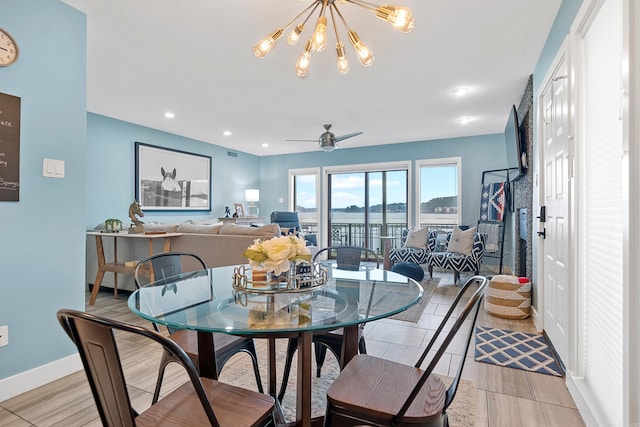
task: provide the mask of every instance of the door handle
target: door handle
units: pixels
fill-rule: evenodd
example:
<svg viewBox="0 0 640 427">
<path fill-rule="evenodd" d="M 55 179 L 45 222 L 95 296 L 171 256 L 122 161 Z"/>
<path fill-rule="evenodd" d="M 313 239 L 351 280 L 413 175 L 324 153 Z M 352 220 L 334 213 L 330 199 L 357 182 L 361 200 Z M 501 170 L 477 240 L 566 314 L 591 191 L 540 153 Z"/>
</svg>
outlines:
<svg viewBox="0 0 640 427">
<path fill-rule="evenodd" d="M 546 222 L 546 206 L 540 206 L 540 212 L 538 217 L 537 215 L 537 220 L 538 218 L 540 222 Z"/>
<path fill-rule="evenodd" d="M 537 234 L 539 236 L 543 238 L 544 239 L 546 239 L 546 228 L 542 228 L 544 229 L 542 231 L 538 231 Z"/>
</svg>

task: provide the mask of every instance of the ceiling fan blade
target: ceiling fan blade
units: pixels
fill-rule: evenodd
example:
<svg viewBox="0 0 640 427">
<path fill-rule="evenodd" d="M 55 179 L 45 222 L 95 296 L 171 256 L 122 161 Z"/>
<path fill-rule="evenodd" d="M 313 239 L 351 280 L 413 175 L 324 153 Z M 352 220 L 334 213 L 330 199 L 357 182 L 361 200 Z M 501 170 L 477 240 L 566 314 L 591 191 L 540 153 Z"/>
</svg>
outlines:
<svg viewBox="0 0 640 427">
<path fill-rule="evenodd" d="M 353 133 L 339 136 L 335 137 L 335 142 L 338 142 L 346 139 L 349 138 L 363 134 L 363 132 L 355 132 L 357 133 Z"/>
<path fill-rule="evenodd" d="M 285 139 L 285 141 L 298 142 L 319 142 L 318 139 L 311 140 L 307 139 Z"/>
</svg>

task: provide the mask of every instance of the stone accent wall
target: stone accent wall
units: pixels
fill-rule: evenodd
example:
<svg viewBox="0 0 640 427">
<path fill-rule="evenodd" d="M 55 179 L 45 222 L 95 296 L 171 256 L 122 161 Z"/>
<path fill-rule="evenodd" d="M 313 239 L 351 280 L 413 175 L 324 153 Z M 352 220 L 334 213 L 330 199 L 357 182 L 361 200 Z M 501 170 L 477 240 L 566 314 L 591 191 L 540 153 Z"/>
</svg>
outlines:
<svg viewBox="0 0 640 427">
<path fill-rule="evenodd" d="M 513 183 L 512 188 L 512 194 L 514 202 L 514 208 L 512 225 L 514 228 L 513 233 L 515 240 L 513 245 L 515 263 L 514 274 L 521 276 L 532 277 L 532 218 L 536 216 L 538 212 L 533 212 L 533 176 L 532 169 L 533 147 L 533 87 L 532 76 L 530 76 L 519 106 L 517 108 L 520 132 L 526 147 L 527 154 L 528 170 L 526 174 Z M 527 208 L 528 215 L 527 220 L 527 232 L 528 238 L 525 253 L 521 255 L 520 242 L 520 234 L 519 213 L 521 208 Z M 520 261 L 523 255 L 526 257 L 526 271 L 519 271 Z"/>
</svg>

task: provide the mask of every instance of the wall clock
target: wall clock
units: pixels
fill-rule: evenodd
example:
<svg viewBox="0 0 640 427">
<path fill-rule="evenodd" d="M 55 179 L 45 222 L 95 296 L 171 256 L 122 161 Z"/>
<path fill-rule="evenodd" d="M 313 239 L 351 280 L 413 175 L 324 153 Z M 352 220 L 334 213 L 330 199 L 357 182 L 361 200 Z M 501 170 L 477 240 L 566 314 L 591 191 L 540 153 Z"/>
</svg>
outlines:
<svg viewBox="0 0 640 427">
<path fill-rule="evenodd" d="M 4 30 L 0 28 L 0 66 L 8 66 L 12 64 L 17 60 L 18 56 L 18 48 L 17 44 L 13 38 L 9 33 Z"/>
</svg>

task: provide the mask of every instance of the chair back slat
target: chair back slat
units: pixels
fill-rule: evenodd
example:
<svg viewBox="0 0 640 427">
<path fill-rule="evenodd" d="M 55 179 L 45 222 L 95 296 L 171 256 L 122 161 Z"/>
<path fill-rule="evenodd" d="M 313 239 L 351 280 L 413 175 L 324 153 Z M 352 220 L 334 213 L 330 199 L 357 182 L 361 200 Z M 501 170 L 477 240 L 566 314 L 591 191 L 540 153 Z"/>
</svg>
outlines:
<svg viewBox="0 0 640 427">
<path fill-rule="evenodd" d="M 456 375 L 452 383 L 448 388 L 443 411 L 450 405 L 456 392 L 459 383 L 470 341 L 477 318 L 478 311 L 487 285 L 487 278 L 483 276 L 473 276 L 463 285 L 440 324 L 415 365 L 416 368 L 420 368 L 430 350 L 432 349 L 449 320 L 460 304 L 464 296 L 474 283 L 480 282 L 480 284 L 461 312 L 442 342 L 436 351 L 429 364 L 422 374 L 400 411 L 393 417 L 396 422 L 402 418 L 410 407 L 448 347 L 451 342 L 466 320 L 471 316 L 472 320 L 469 325 L 468 330 L 467 342 L 460 359 Z"/>
<path fill-rule="evenodd" d="M 212 426 L 219 425 L 193 363 L 184 351 L 176 343 L 153 331 L 141 327 L 75 310 L 62 309 L 56 314 L 61 325 L 78 349 L 103 425 L 109 427 L 134 427 L 137 414 L 132 408 L 114 334 L 115 330 L 146 337 L 161 345 L 166 351 L 171 352 L 186 371 L 205 412 Z"/>
</svg>

